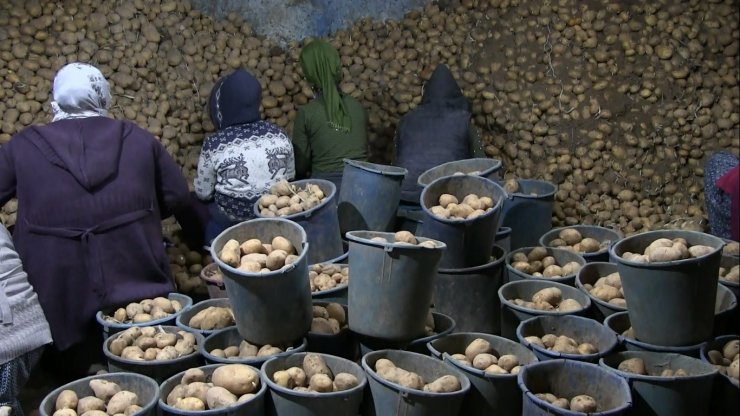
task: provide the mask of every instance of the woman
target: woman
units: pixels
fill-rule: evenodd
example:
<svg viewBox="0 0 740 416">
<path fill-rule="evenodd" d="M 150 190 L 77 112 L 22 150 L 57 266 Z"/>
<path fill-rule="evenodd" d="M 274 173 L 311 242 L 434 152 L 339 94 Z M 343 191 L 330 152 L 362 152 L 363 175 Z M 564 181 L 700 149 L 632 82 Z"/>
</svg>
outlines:
<svg viewBox="0 0 740 416">
<path fill-rule="evenodd" d="M 712 234 L 722 238 L 740 241 L 740 158 L 728 152 L 717 152 L 710 156 L 705 165 L 705 199 L 710 230 Z"/>
<path fill-rule="evenodd" d="M 14 231 L 15 245 L 49 322 L 56 352 L 62 354 L 49 360 L 68 376 L 86 372 L 84 366 L 97 356 L 84 350 L 100 351 L 95 314 L 99 310 L 166 294 L 174 290 L 168 260 L 163 243 L 161 220 L 173 214 L 181 215 L 191 208 L 187 183 L 178 166 L 154 136 L 130 122 L 106 117 L 111 100 L 107 81 L 97 68 L 83 63 L 70 63 L 58 72 L 53 83 L 53 121 L 46 125 L 29 127 L 14 135 L 8 143 L 0 148 L 0 207 L 13 197 L 18 199 L 17 221 Z M 182 227 L 190 225 L 180 220 Z"/>
<path fill-rule="evenodd" d="M 296 159 L 296 172 L 299 178 L 310 177 L 331 180 L 339 188 L 344 167 L 343 158 L 367 161 L 367 116 L 363 107 L 355 98 L 341 93 L 338 87 L 341 76 L 341 62 L 337 50 L 325 41 L 318 40 L 310 43 L 303 48 L 300 55 L 300 63 L 307 81 L 312 85 L 316 98 L 300 109 L 294 121 L 293 137 Z"/>
<path fill-rule="evenodd" d="M 218 80 L 211 92 L 209 102 L 209 114 L 217 132 L 206 139 L 202 147 L 194 183 L 196 194 L 201 200 L 210 201 L 209 211 L 211 215 L 206 231 L 206 240 L 208 244 L 225 229 L 239 222 L 255 218 L 253 206 L 260 196 L 281 179 L 290 180 L 295 176 L 293 147 L 289 138 L 279 127 L 261 119 L 259 110 L 262 90 L 259 81 L 246 71 L 240 69 Z"/>
</svg>

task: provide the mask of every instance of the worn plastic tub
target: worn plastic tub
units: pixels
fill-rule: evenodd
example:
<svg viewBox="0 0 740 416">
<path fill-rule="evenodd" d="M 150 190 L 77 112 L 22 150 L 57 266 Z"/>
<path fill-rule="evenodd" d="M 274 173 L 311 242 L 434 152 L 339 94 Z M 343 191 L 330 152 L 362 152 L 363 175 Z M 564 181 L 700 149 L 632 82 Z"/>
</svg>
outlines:
<svg viewBox="0 0 740 416">
<path fill-rule="evenodd" d="M 231 308 L 231 301 L 227 298 L 216 298 L 214 299 L 208 299 L 195 304 L 183 311 L 183 313 L 178 316 L 176 320 L 176 325 L 180 328 L 189 332 L 198 333 L 205 337 L 224 328 L 209 330 L 203 330 L 189 326 L 190 320 L 198 313 L 210 307 L 226 307 Z"/>
<path fill-rule="evenodd" d="M 456 329 L 456 321 L 449 316 L 436 312 L 432 312 L 435 327 L 432 335 L 424 335 L 410 341 L 397 341 L 379 338 L 359 336 L 360 355 L 363 356 L 370 352 L 386 349 L 390 349 L 405 350 L 427 355 L 427 343 L 435 339 L 442 337 L 451 333 Z"/>
<path fill-rule="evenodd" d="M 602 247 L 599 251 L 587 253 L 583 252 L 577 253 L 582 256 L 587 262 L 605 262 L 609 260 L 609 247 L 622 238 L 621 233 L 613 229 L 594 225 L 574 225 L 572 226 L 560 227 L 551 230 L 542 235 L 539 240 L 539 245 L 546 247 L 552 247 L 551 242 L 558 237 L 560 231 L 567 229 L 574 229 L 578 231 L 583 238 L 592 238 L 600 242 Z"/>
<path fill-rule="evenodd" d="M 212 263 L 203 267 L 199 276 L 206 286 L 210 299 L 224 298 L 227 297 L 225 286 L 222 275 L 216 263 Z"/>
<path fill-rule="evenodd" d="M 728 375 L 720 373 L 715 378 L 712 390 L 712 397 L 710 401 L 710 414 L 717 415 L 731 415 L 740 413 L 740 387 L 738 380 L 734 379 Z M 727 342 L 740 339 L 739 335 L 724 335 L 716 338 L 702 345 L 700 352 L 700 360 L 712 364 L 708 357 L 708 352 L 712 350 L 718 350 L 721 352 L 723 347 Z"/>
<path fill-rule="evenodd" d="M 395 340 L 412 340 L 424 333 L 424 325 L 431 301 L 439 260 L 446 244 L 436 241 L 436 248 L 428 248 L 416 245 L 402 245 L 370 240 L 375 237 L 382 237 L 392 242 L 395 234 L 369 231 L 353 231 L 346 234 L 350 242 L 349 255 L 349 263 L 351 267 L 351 282 L 348 299 L 349 313 L 349 326 L 352 331 L 367 336 Z M 430 239 L 418 237 L 419 243 Z"/>
<path fill-rule="evenodd" d="M 500 303 L 497 293 L 503 283 L 505 251 L 500 247 L 494 245 L 492 260 L 481 266 L 459 269 L 439 269 L 435 283 L 435 288 L 433 299 L 435 310 L 450 316 L 457 322 L 456 330 L 463 332 L 479 332 L 497 334 L 500 330 Z"/>
<path fill-rule="evenodd" d="M 534 396 L 539 393 L 551 393 L 558 397 L 563 397 L 569 400 L 578 395 L 586 394 L 594 398 L 598 405 L 597 411 L 587 415 L 609 416 L 629 414 L 632 404 L 632 397 L 628 383 L 621 377 L 597 365 L 580 361 L 558 359 L 539 362 L 523 367 L 518 376 L 518 383 L 523 396 L 523 415 L 531 416 L 568 415 L 585 415 L 582 413 L 562 409 Z"/>
<path fill-rule="evenodd" d="M 648 343 L 667 346 L 678 346 L 694 344 L 711 338 L 714 324 L 714 310 L 721 252 L 724 243 L 723 239 L 704 233 L 681 230 L 664 230 L 647 232 L 628 237 L 619 241 L 610 248 L 610 259 L 617 263 L 625 298 L 629 300 L 629 313 L 636 337 Z M 639 263 L 621 258 L 625 252 L 642 253 L 649 244 L 659 238 L 679 238 L 685 238 L 689 246 L 701 244 L 714 248 L 712 252 L 700 257 L 668 262 L 650 263 Z M 674 325 L 678 321 L 682 325 Z"/>
<path fill-rule="evenodd" d="M 612 354 L 600 360 L 600 366 L 627 380 L 632 391 L 634 414 L 664 416 L 700 416 L 709 414 L 709 400 L 712 390 L 713 378 L 717 375 L 717 371 L 709 364 L 698 359 L 679 354 L 638 351 L 629 351 Z M 639 375 L 618 370 L 618 365 L 625 359 L 640 358 L 644 361 L 646 370 L 650 374 L 660 374 L 663 369 L 683 369 L 689 375 L 682 377 L 664 377 L 649 375 Z"/>
<path fill-rule="evenodd" d="M 303 337 L 309 330 L 312 318 L 310 286 L 308 276 L 307 254 L 309 246 L 305 232 L 301 226 L 292 221 L 279 218 L 249 220 L 228 228 L 215 238 L 211 246 L 211 255 L 222 271 L 228 295 L 231 302 L 238 330 L 243 338 L 260 345 L 269 344 L 288 344 Z M 270 242 L 275 236 L 282 236 L 289 240 L 295 248 L 299 257 L 295 262 L 281 269 L 267 273 L 249 273 L 238 270 L 226 264 L 217 256 L 228 240 L 233 239 L 241 242 L 254 238 Z"/>
<path fill-rule="evenodd" d="M 362 359 L 362 366 L 367 375 L 376 415 L 435 416 L 446 416 L 459 414 L 465 395 L 470 391 L 470 382 L 464 373 L 432 357 L 406 351 L 386 350 L 367 353 Z M 442 393 L 435 393 L 406 388 L 381 378 L 375 371 L 375 363 L 382 358 L 390 359 L 397 367 L 417 373 L 428 383 L 444 375 L 452 375 L 458 378 L 462 388 L 456 392 Z"/>
<path fill-rule="evenodd" d="M 462 174 L 466 175 L 479 176 L 489 179 L 494 180 L 498 179 L 498 173 L 502 167 L 502 163 L 499 159 L 485 158 L 472 158 L 448 162 L 431 168 L 420 174 L 417 180 L 417 184 L 422 188 L 428 185 L 437 179 L 448 176 L 456 176 Z"/>
<path fill-rule="evenodd" d="M 176 319 L 184 310 L 192 305 L 192 298 L 186 295 L 178 293 L 171 293 L 166 296 L 171 300 L 175 300 L 179 302 L 181 306 L 181 310 L 162 318 L 140 323 L 119 323 L 106 321 L 104 315 L 111 315 L 118 308 L 108 308 L 97 312 L 95 317 L 98 323 L 102 326 L 104 339 L 115 333 L 120 332 L 130 327 L 136 326 L 141 327 L 145 326 L 168 325 L 175 325 Z M 119 306 L 125 308 L 126 305 Z"/>
<path fill-rule="evenodd" d="M 367 384 L 367 378 L 362 368 L 354 362 L 346 359 L 326 354 L 320 354 L 332 374 L 347 373 L 354 375 L 359 382 L 357 386 L 344 391 L 324 393 L 294 391 L 277 385 L 272 379 L 272 375 L 277 371 L 285 370 L 292 367 L 302 368 L 304 358 L 307 353 L 297 353 L 290 356 L 272 358 L 263 364 L 261 376 L 263 382 L 269 386 L 272 405 L 276 416 L 322 416 L 326 415 L 345 416 L 357 416 L 363 397 L 363 392 Z"/>
<path fill-rule="evenodd" d="M 269 356 L 241 358 L 224 358 L 215 356 L 209 352 L 215 349 L 224 349 L 230 346 L 238 346 L 243 339 L 236 328 L 228 328 L 209 335 L 204 341 L 199 348 L 200 353 L 204 357 L 207 364 L 223 364 L 240 363 L 259 367 L 268 359 L 278 356 L 285 356 L 304 351 L 307 346 L 307 340 L 303 338 L 286 345 L 280 345 L 270 344 L 284 349 L 284 352 Z M 257 346 L 261 347 L 262 343 Z"/>
<path fill-rule="evenodd" d="M 574 286 L 577 272 L 575 273 L 560 277 L 544 277 L 534 276 L 515 269 L 512 265 L 514 255 L 521 253 L 527 254 L 536 247 L 524 247 L 512 251 L 506 257 L 506 269 L 508 278 L 508 282 L 514 281 L 535 279 L 565 284 L 570 286 Z M 549 256 L 555 257 L 556 265 L 564 266 L 568 262 L 577 262 L 582 268 L 586 263 L 585 259 L 579 254 L 575 252 L 563 249 L 549 247 L 545 247 Z"/>
<path fill-rule="evenodd" d="M 590 262 L 583 266 L 576 275 L 575 283 L 577 288 L 583 291 L 591 300 L 594 306 L 593 312 L 597 320 L 602 321 L 607 317 L 615 313 L 626 311 L 627 308 L 604 301 L 592 295 L 584 286 L 586 284 L 594 285 L 599 278 L 604 277 L 612 273 L 618 272 L 617 264 L 605 262 Z"/>
<path fill-rule="evenodd" d="M 160 388 L 156 381 L 149 377 L 140 374 L 130 373 L 110 373 L 108 374 L 90 376 L 74 381 L 57 388 L 45 396 L 39 407 L 39 412 L 40 416 L 52 416 L 55 411 L 56 400 L 60 393 L 65 390 L 71 390 L 75 392 L 79 398 L 90 396 L 94 396 L 94 392 L 89 386 L 90 380 L 104 380 L 118 384 L 123 390 L 127 390 L 135 393 L 138 397 L 138 405 L 142 408 L 135 416 L 153 416 L 157 415 L 157 402 L 160 392 Z"/>
<path fill-rule="evenodd" d="M 601 358 L 612 352 L 618 346 L 619 341 L 615 333 L 598 322 L 592 319 L 583 317 L 567 316 L 537 316 L 521 322 L 517 330 L 517 337 L 520 343 L 532 350 L 540 361 L 556 359 L 566 359 L 596 363 Z M 534 336 L 541 337 L 547 334 L 562 335 L 570 337 L 579 343 L 590 343 L 597 349 L 597 353 L 584 355 L 563 353 L 552 351 L 529 342 L 525 337 Z"/>
<path fill-rule="evenodd" d="M 344 167 L 341 191 L 339 195 L 338 212 L 341 235 L 345 235 L 349 231 L 363 230 L 376 231 L 393 231 L 400 199 L 401 183 L 407 173 L 405 168 L 344 159 Z"/>
<path fill-rule="evenodd" d="M 464 175 L 444 177 L 436 180 L 423 189 L 421 196 L 421 203 L 424 214 L 421 236 L 444 242 L 447 246 L 440 262 L 440 268 L 463 268 L 479 266 L 485 264 L 489 261 L 498 227 L 501 208 L 506 195 L 505 191 L 494 182 L 481 177 Z M 481 197 L 486 196 L 491 198 L 494 204 L 491 210 L 473 219 L 445 219 L 434 216 L 430 210 L 433 206 L 439 205 L 439 197 L 443 194 L 455 195 L 460 202 L 467 194 L 475 194 Z"/>
<path fill-rule="evenodd" d="M 347 325 L 337 334 L 326 334 L 311 332 L 307 333 L 307 351 L 332 355 L 349 359 L 356 359 L 358 348 L 358 341 L 354 334 L 349 329 Z M 331 302 L 326 301 L 314 300 L 313 306 L 325 306 Z M 346 304 L 341 304 L 345 311 L 345 317 L 348 316 L 348 309 Z"/>
<path fill-rule="evenodd" d="M 520 394 L 516 374 L 492 374 L 464 365 L 458 361 L 451 358 L 453 354 L 464 352 L 466 347 L 477 338 L 481 338 L 489 342 L 492 348 L 492 354 L 498 357 L 507 354 L 516 355 L 521 365 L 525 366 L 538 361 L 534 353 L 519 343 L 491 334 L 472 332 L 458 332 L 439 338 L 428 343 L 427 347 L 432 356 L 443 360 L 446 364 L 464 372 L 471 382 L 471 390 L 465 398 L 460 414 L 468 416 L 498 415 L 505 416 L 521 416 L 522 404 L 521 400 L 517 400 Z"/>
<path fill-rule="evenodd" d="M 500 246 L 507 253 L 511 251 L 511 235 L 512 229 L 509 227 L 499 227 L 494 240 L 494 244 Z"/>
<path fill-rule="evenodd" d="M 549 181 L 526 179 L 517 179 L 520 188 L 518 192 L 509 194 L 504 202 L 501 217 L 501 226 L 512 228 L 511 239 L 511 251 L 523 247 L 536 246 L 540 237 L 552 228 L 552 216 L 554 200 L 554 195 L 557 190 L 557 186 Z"/>
<path fill-rule="evenodd" d="M 617 336 L 622 347 L 629 351 L 641 351 L 671 353 L 676 353 L 694 357 L 699 357 L 700 350 L 704 342 L 686 346 L 662 346 L 651 344 L 623 335 L 624 332 L 631 327 L 628 313 L 625 311 L 615 313 L 611 315 L 604 320 L 604 326 L 614 332 Z"/>
<path fill-rule="evenodd" d="M 512 340 L 517 340 L 516 334 L 516 330 L 520 322 L 536 316 L 544 315 L 549 316 L 578 315 L 582 316 L 587 314 L 591 306 L 590 298 L 576 288 L 559 283 L 533 279 L 512 282 L 505 284 L 499 289 L 498 294 L 501 305 L 501 335 Z M 572 298 L 579 302 L 583 308 L 577 310 L 564 312 L 558 311 L 549 311 L 530 309 L 514 304 L 511 299 L 519 298 L 525 300 L 530 300 L 537 291 L 554 286 L 562 291 L 562 299 Z"/>
</svg>

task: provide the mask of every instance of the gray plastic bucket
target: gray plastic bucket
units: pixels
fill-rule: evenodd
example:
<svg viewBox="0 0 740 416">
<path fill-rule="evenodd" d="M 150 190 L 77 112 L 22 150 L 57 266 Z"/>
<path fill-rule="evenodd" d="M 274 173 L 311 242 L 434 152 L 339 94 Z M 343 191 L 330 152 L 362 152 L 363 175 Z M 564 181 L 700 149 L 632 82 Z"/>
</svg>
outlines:
<svg viewBox="0 0 740 416">
<path fill-rule="evenodd" d="M 636 339 L 623 336 L 622 334 L 631 326 L 628 313 L 625 311 L 615 313 L 607 317 L 604 321 L 604 326 L 614 332 L 617 336 L 622 347 L 629 351 L 640 351 L 683 354 L 684 355 L 694 357 L 699 357 L 700 352 L 703 342 L 695 345 L 672 347 L 649 344 Z"/>
<path fill-rule="evenodd" d="M 737 334 L 737 327 L 733 323 L 732 318 L 737 312 L 737 299 L 733 292 L 724 285 L 718 284 L 715 306 L 715 315 L 713 336 Z"/>
<path fill-rule="evenodd" d="M 500 246 L 507 253 L 511 251 L 511 235 L 512 229 L 509 227 L 499 227 L 494 240 L 494 244 Z"/>
<path fill-rule="evenodd" d="M 97 312 L 95 317 L 98 323 L 102 326 L 104 339 L 114 334 L 135 326 L 142 327 L 146 326 L 167 325 L 175 325 L 176 319 L 184 310 L 192 305 L 192 298 L 186 295 L 178 293 L 171 293 L 167 295 L 168 299 L 178 301 L 181 305 L 181 310 L 175 313 L 162 318 L 140 323 L 121 323 L 107 322 L 104 318 L 105 315 L 112 315 L 117 308 L 108 308 Z M 119 306 L 125 308 L 126 305 Z"/>
<path fill-rule="evenodd" d="M 446 416 L 459 414 L 464 399 L 470 388 L 470 381 L 464 373 L 432 357 L 406 351 L 386 350 L 367 353 L 362 359 L 362 366 L 368 376 L 369 383 L 376 416 L 393 415 L 416 416 Z M 390 359 L 396 366 L 418 374 L 428 383 L 444 375 L 452 375 L 458 378 L 462 388 L 458 391 L 446 393 L 435 393 L 406 388 L 383 379 L 375 372 L 375 363 L 382 358 Z"/>
<path fill-rule="evenodd" d="M 228 228 L 215 238 L 211 246 L 211 255 L 222 272 L 229 299 L 231 300 L 237 326 L 242 337 L 250 342 L 261 345 L 289 344 L 303 337 L 309 330 L 312 318 L 310 285 L 308 277 L 307 254 L 309 245 L 306 241 L 306 234 L 302 227 L 293 221 L 277 218 L 249 220 Z M 275 236 L 283 236 L 293 244 L 299 257 L 295 262 L 279 270 L 267 273 L 246 273 L 230 266 L 221 261 L 218 254 L 228 240 L 233 239 L 241 242 L 254 238 L 270 242 Z"/>
<path fill-rule="evenodd" d="M 223 349 L 229 346 L 238 346 L 243 339 L 236 328 L 229 328 L 216 332 L 206 337 L 204 341 L 199 348 L 200 353 L 204 357 L 207 364 L 230 364 L 237 363 L 251 365 L 255 367 L 259 367 L 267 360 L 277 356 L 285 356 L 304 351 L 307 346 L 307 340 L 304 338 L 289 344 L 290 346 L 270 344 L 284 349 L 284 352 L 274 355 L 268 356 L 231 359 L 214 356 L 209 352 L 215 349 Z"/>
<path fill-rule="evenodd" d="M 501 217 L 501 226 L 512 228 L 511 239 L 511 250 L 523 247 L 536 246 L 540 237 L 552 228 L 552 216 L 554 200 L 554 195 L 557 190 L 557 186 L 550 182 L 541 180 L 517 179 L 520 189 L 518 193 L 509 194 L 503 205 Z"/>
<path fill-rule="evenodd" d="M 326 354 L 320 354 L 332 374 L 347 373 L 354 375 L 359 382 L 357 386 L 344 391 L 323 393 L 294 391 L 280 386 L 273 382 L 272 376 L 276 371 L 285 370 L 292 367 L 302 368 L 304 358 L 307 353 L 298 353 L 290 356 L 274 358 L 269 360 L 263 364 L 261 376 L 263 382 L 269 386 L 274 416 L 322 416 L 326 415 L 341 416 L 354 416 L 358 414 L 367 382 L 367 378 L 362 368 L 354 362 L 346 359 Z"/>
<path fill-rule="evenodd" d="M 544 277 L 534 276 L 517 270 L 512 267 L 512 260 L 514 255 L 520 252 L 526 254 L 536 247 L 523 247 L 510 252 L 506 257 L 505 262 L 508 282 L 524 280 L 540 280 L 565 284 L 570 286 L 574 286 L 577 272 L 563 277 Z M 569 262 L 577 262 L 582 268 L 586 263 L 585 259 L 579 254 L 568 250 L 549 247 L 545 247 L 549 256 L 554 257 L 557 265 L 562 266 Z"/>
<path fill-rule="evenodd" d="M 308 256 L 309 264 L 319 263 L 331 260 L 343 254 L 342 242 L 337 211 L 337 196 L 336 187 L 331 181 L 320 179 L 306 179 L 289 183 L 303 189 L 309 184 L 317 185 L 325 195 L 325 199 L 318 205 L 306 211 L 282 217 L 281 218 L 293 221 L 300 225 L 305 231 L 309 245 Z M 254 204 L 254 211 L 257 217 L 262 217 L 259 204 Z"/>
<path fill-rule="evenodd" d="M 265 415 L 266 406 L 265 401 L 268 388 L 266 384 L 260 381 L 260 387 L 258 391 L 254 393 L 255 397 L 245 403 L 225 408 L 201 411 L 189 411 L 177 409 L 166 404 L 166 399 L 169 394 L 181 381 L 184 372 L 175 375 L 168 379 L 160 385 L 159 392 L 158 406 L 162 416 L 258 416 Z M 208 381 L 214 371 L 224 364 L 213 364 L 199 367 L 206 375 Z M 251 366 L 253 370 L 261 374 L 260 370 L 255 366 Z"/>
<path fill-rule="evenodd" d="M 712 390 L 712 396 L 710 402 L 710 414 L 717 415 L 737 415 L 740 411 L 740 386 L 736 380 L 725 374 L 720 374 L 715 378 Z M 724 344 L 730 341 L 740 339 L 739 335 L 724 335 L 716 338 L 702 345 L 700 353 L 701 360 L 711 364 L 707 354 L 710 350 L 717 350 L 721 351 Z"/>
<path fill-rule="evenodd" d="M 208 299 L 195 304 L 183 311 L 183 313 L 178 316 L 176 320 L 176 325 L 180 328 L 189 332 L 198 333 L 205 337 L 222 329 L 208 330 L 203 330 L 189 326 L 190 320 L 198 313 L 210 307 L 231 307 L 231 301 L 227 298 L 218 298 L 214 299 Z"/>
<path fill-rule="evenodd" d="M 477 338 L 482 338 L 490 343 L 494 355 L 499 356 L 507 354 L 516 355 L 522 365 L 527 365 L 539 361 L 534 353 L 519 343 L 497 336 L 484 333 L 468 332 L 461 332 L 448 335 L 428 343 L 427 347 L 433 357 L 443 359 L 446 364 L 464 372 L 471 382 L 471 390 L 465 398 L 460 414 L 468 416 L 498 415 L 505 416 L 521 416 L 522 402 L 518 399 L 520 392 L 517 383 L 517 376 L 510 374 L 489 374 L 475 368 L 464 365 L 450 356 L 456 353 L 463 353 L 468 344 Z"/>
<path fill-rule="evenodd" d="M 348 292 L 349 284 L 341 284 L 343 285 L 338 285 L 333 288 L 321 291 L 312 292 L 311 294 L 313 301 L 319 300 L 326 301 L 335 302 L 343 304 L 347 304 L 348 298 Z M 347 262 L 349 253 L 349 251 L 339 258 L 342 262 L 333 262 L 335 263 L 324 262 L 324 264 L 336 264 L 340 266 L 348 266 Z"/>
<path fill-rule="evenodd" d="M 612 352 L 620 343 L 615 333 L 593 319 L 576 316 L 538 316 L 521 322 L 517 330 L 517 337 L 520 343 L 531 349 L 541 361 L 556 359 L 567 359 L 595 363 L 601 358 Z M 557 336 L 565 335 L 580 343 L 589 343 L 598 349 L 597 353 L 585 355 L 577 354 L 569 354 L 552 351 L 526 341 L 527 336 L 537 336 L 541 338 L 546 334 L 553 334 Z"/>
<path fill-rule="evenodd" d="M 338 205 L 338 212 L 341 235 L 345 235 L 349 231 L 363 230 L 380 231 L 392 231 L 395 225 L 396 215 L 400 200 L 401 183 L 407 173 L 405 168 L 344 159 L 344 170 Z"/>
<path fill-rule="evenodd" d="M 369 231 L 353 231 L 346 234 L 350 242 L 349 255 L 349 263 L 351 267 L 351 282 L 348 299 L 349 313 L 349 326 L 352 331 L 366 336 L 394 340 L 412 340 L 424 333 L 424 325 L 430 305 L 437 271 L 437 265 L 445 247 L 444 243 L 436 242 L 437 248 L 428 248 L 415 245 L 402 245 L 372 241 L 372 237 L 382 237 L 392 242 L 395 234 Z M 430 239 L 418 237 L 417 241 L 422 242 Z"/>
<path fill-rule="evenodd" d="M 432 316 L 435 323 L 434 334 L 427 336 L 422 336 L 410 341 L 397 341 L 379 338 L 359 336 L 360 355 L 363 356 L 370 352 L 386 349 L 404 350 L 426 355 L 428 351 L 426 346 L 428 342 L 447 335 L 453 332 L 456 328 L 456 321 L 449 316 L 436 312 L 432 312 Z"/>
<path fill-rule="evenodd" d="M 511 282 L 506 284 L 499 289 L 498 294 L 501 305 L 501 335 L 512 340 L 517 340 L 516 330 L 520 322 L 541 315 L 551 316 L 574 315 L 587 315 L 591 305 L 590 298 L 576 288 L 559 283 L 540 280 L 536 279 Z M 548 311 L 529 309 L 519 306 L 509 300 L 519 298 L 529 300 L 537 291 L 550 287 L 556 287 L 560 289 L 562 293 L 562 299 L 566 299 L 571 298 L 576 300 L 582 305 L 582 309 L 578 310 L 565 312 L 555 311 Z"/>
<path fill-rule="evenodd" d="M 488 179 L 495 180 L 499 178 L 498 173 L 502 166 L 501 160 L 489 158 L 472 158 L 448 162 L 431 168 L 420 174 L 417 180 L 417 184 L 422 188 L 427 186 L 437 179 L 448 176 L 452 176 L 459 172 L 468 175 L 480 176 Z M 473 174 L 470 172 L 478 172 Z"/>
<path fill-rule="evenodd" d="M 588 292 L 584 286 L 586 284 L 594 285 L 600 277 L 604 277 L 612 273 L 618 272 L 617 264 L 605 262 L 590 262 L 583 266 L 577 274 L 575 284 L 580 289 L 591 299 L 592 303 L 595 307 L 592 311 L 596 320 L 601 322 L 607 317 L 618 312 L 624 312 L 628 308 L 606 302 L 592 295 Z"/>
<path fill-rule="evenodd" d="M 202 268 L 200 275 L 200 278 L 207 287 L 208 294 L 211 299 L 227 298 L 227 295 L 223 279 L 220 275 L 220 272 L 216 263 L 211 263 Z M 217 272 L 219 274 L 219 278 L 214 278 Z"/>
<path fill-rule="evenodd" d="M 499 223 L 499 217 L 506 193 L 497 183 L 481 177 L 464 175 L 460 176 L 443 177 L 436 180 L 423 189 L 421 196 L 421 203 L 424 213 L 423 226 L 420 234 L 425 237 L 434 239 L 446 243 L 447 247 L 440 261 L 440 267 L 447 269 L 473 267 L 488 263 Z M 490 211 L 475 218 L 462 220 L 438 218 L 431 213 L 430 208 L 438 204 L 439 197 L 443 194 L 453 194 L 461 201 L 467 195 L 472 193 L 492 198 L 494 205 Z"/>
<path fill-rule="evenodd" d="M 433 302 L 436 310 L 452 317 L 457 323 L 456 330 L 464 332 L 479 332 L 495 334 L 500 333 L 500 302 L 497 293 L 503 282 L 505 252 L 501 247 L 493 246 L 493 260 L 481 266 L 461 269 L 439 269 L 435 283 Z"/>
<path fill-rule="evenodd" d="M 116 383 L 120 386 L 122 390 L 127 390 L 135 393 L 138 397 L 138 405 L 142 408 L 135 416 L 153 416 L 157 415 L 157 401 L 159 397 L 160 389 L 156 381 L 144 375 L 131 373 L 108 373 L 110 374 L 97 375 L 91 376 L 74 381 L 57 388 L 45 396 L 41 402 L 39 408 L 39 412 L 40 416 L 52 416 L 55 411 L 56 400 L 60 393 L 65 390 L 71 390 L 75 392 L 79 398 L 90 396 L 94 396 L 94 392 L 89 386 L 90 380 L 104 380 Z"/>
<path fill-rule="evenodd" d="M 534 395 L 540 393 L 551 393 L 558 397 L 563 397 L 569 400 L 578 395 L 586 394 L 594 398 L 598 405 L 597 411 L 587 414 L 597 416 L 627 415 L 632 407 L 632 397 L 628 383 L 624 379 L 597 365 L 580 361 L 558 359 L 539 362 L 523 367 L 518 376 L 518 384 L 523 396 L 523 415 L 531 416 L 570 415 L 585 415 L 582 413 L 558 408 Z"/>
<path fill-rule="evenodd" d="M 625 298 L 629 300 L 629 313 L 636 337 L 648 343 L 667 346 L 679 346 L 695 344 L 711 338 L 714 324 L 714 309 L 721 253 L 724 242 L 720 238 L 704 233 L 681 230 L 664 230 L 647 232 L 622 239 L 610 248 L 610 259 L 617 263 Z M 624 252 L 642 253 L 650 243 L 659 238 L 673 239 L 679 237 L 684 238 L 690 246 L 700 244 L 714 248 L 713 252 L 704 256 L 669 262 L 653 263 L 638 263 L 621 258 Z"/>
<path fill-rule="evenodd" d="M 354 334 L 350 331 L 348 327 L 343 327 L 339 333 L 334 335 L 309 332 L 306 337 L 308 339 L 306 351 L 332 355 L 348 359 L 356 359 L 358 348 L 358 342 Z M 313 306 L 325 306 L 331 302 L 320 300 L 314 300 Z M 348 316 L 348 309 L 346 305 L 342 304 L 345 311 L 345 316 Z"/>
<path fill-rule="evenodd" d="M 143 361 L 126 359 L 115 355 L 109 349 L 111 342 L 118 337 L 118 334 L 111 335 L 103 344 L 103 351 L 107 361 L 108 371 L 112 373 L 121 372 L 128 372 L 140 374 L 150 377 L 160 383 L 171 376 L 192 367 L 196 367 L 202 365 L 204 360 L 199 350 L 199 346 L 203 344 L 204 338 L 201 334 L 193 333 L 197 343 L 195 351 L 191 354 L 171 360 L 163 360 Z M 161 330 L 167 333 L 176 333 L 184 329 L 176 326 L 157 326 L 157 330 Z"/>
<path fill-rule="evenodd" d="M 700 416 L 709 414 L 709 399 L 711 395 L 713 380 L 718 371 L 709 364 L 698 359 L 679 354 L 638 351 L 628 351 L 616 353 L 601 359 L 599 365 L 627 380 L 631 388 L 633 401 L 633 412 L 640 415 L 671 416 Z M 622 361 L 631 358 L 640 358 L 644 361 L 647 372 L 660 374 L 663 369 L 669 368 L 675 370 L 681 368 L 689 375 L 684 377 L 665 377 L 640 375 L 617 370 L 618 366 Z"/>
<path fill-rule="evenodd" d="M 608 248 L 622 238 L 621 233 L 613 229 L 594 225 L 575 225 L 552 229 L 544 234 L 539 239 L 539 245 L 546 247 L 550 247 L 551 241 L 557 238 L 560 232 L 565 229 L 575 229 L 581 234 L 583 238 L 592 238 L 606 245 L 601 249 L 595 252 L 587 253 L 578 253 L 588 262 L 607 262 L 609 259 L 609 253 Z"/>
</svg>

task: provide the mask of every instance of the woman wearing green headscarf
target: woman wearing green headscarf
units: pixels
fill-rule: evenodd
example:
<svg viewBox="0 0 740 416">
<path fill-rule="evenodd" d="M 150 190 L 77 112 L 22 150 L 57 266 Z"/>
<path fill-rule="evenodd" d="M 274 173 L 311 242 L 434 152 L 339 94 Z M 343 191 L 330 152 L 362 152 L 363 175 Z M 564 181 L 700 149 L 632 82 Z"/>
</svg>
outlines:
<svg viewBox="0 0 740 416">
<path fill-rule="evenodd" d="M 337 50 L 326 41 L 316 40 L 305 46 L 301 51 L 300 60 L 304 75 L 315 91 L 315 98 L 299 110 L 294 122 L 293 139 L 296 173 L 299 178 L 311 177 L 332 180 L 339 190 L 343 168 L 343 159 L 367 160 L 367 115 L 359 101 L 352 97 L 341 93 L 338 87 L 341 76 L 341 61 Z"/>
</svg>

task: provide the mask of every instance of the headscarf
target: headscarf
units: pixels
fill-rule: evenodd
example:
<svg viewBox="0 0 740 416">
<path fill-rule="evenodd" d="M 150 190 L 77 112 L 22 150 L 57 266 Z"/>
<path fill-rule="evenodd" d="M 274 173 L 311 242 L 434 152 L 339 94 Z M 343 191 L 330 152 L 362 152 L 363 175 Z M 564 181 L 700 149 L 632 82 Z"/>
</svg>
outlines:
<svg viewBox="0 0 740 416">
<path fill-rule="evenodd" d="M 74 118 L 82 118 L 100 116 L 106 116 L 111 102 L 111 98 L 108 82 L 100 71 L 92 65 L 76 62 L 65 65 L 59 70 L 54 78 L 51 107 L 53 114 L 53 121 Z"/>
<path fill-rule="evenodd" d="M 323 96 L 325 109 L 331 127 L 339 131 L 347 132 L 351 130 L 351 121 L 337 88 L 337 84 L 341 77 L 341 61 L 337 50 L 330 44 L 324 41 L 318 40 L 311 42 L 302 49 L 300 56 L 300 62 L 307 81 L 320 89 Z"/>
<path fill-rule="evenodd" d="M 216 129 L 220 130 L 230 126 L 255 122 L 260 120 L 260 108 L 262 90 L 259 81 L 250 73 L 242 69 L 238 69 L 230 74 L 219 79 L 214 86 L 209 97 L 209 116 Z"/>
</svg>

